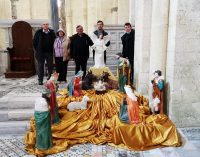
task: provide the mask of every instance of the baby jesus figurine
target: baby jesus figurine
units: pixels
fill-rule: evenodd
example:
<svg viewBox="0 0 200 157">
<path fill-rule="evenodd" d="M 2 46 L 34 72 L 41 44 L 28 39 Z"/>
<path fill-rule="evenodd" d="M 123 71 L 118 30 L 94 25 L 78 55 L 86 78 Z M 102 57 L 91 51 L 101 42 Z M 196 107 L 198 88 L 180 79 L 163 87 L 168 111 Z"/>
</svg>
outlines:
<svg viewBox="0 0 200 157">
<path fill-rule="evenodd" d="M 106 83 L 101 80 L 96 81 L 98 82 L 94 82 L 94 87 L 96 95 L 97 94 L 102 94 L 106 93 Z"/>
<path fill-rule="evenodd" d="M 164 102 L 163 97 L 164 81 L 163 75 L 162 77 L 161 75 L 161 71 L 159 70 L 157 70 L 153 72 L 154 77 L 152 81 L 151 79 L 151 82 L 153 86 L 153 91 L 152 95 L 153 99 L 152 105 L 153 103 L 153 112 L 154 114 L 163 113 L 163 100 Z"/>
</svg>

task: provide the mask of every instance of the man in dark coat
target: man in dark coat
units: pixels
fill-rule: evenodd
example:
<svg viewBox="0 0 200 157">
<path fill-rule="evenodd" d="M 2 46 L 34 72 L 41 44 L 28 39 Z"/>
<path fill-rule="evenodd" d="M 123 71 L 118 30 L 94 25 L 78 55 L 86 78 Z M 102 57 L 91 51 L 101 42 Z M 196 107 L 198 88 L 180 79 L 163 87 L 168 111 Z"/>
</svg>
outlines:
<svg viewBox="0 0 200 157">
<path fill-rule="evenodd" d="M 87 65 L 87 61 L 89 57 L 89 46 L 92 46 L 93 44 L 92 40 L 91 39 L 87 34 L 83 33 L 83 27 L 80 25 L 79 24 L 76 28 L 76 31 L 77 33 L 73 35 L 70 39 L 71 40 L 70 49 L 70 55 L 72 59 L 74 59 L 76 66 L 75 70 L 75 74 L 77 74 L 81 69 L 84 73 L 83 74 L 83 78 L 85 77 L 86 73 Z"/>
<path fill-rule="evenodd" d="M 109 34 L 103 29 L 104 24 L 103 21 L 99 20 L 98 22 L 97 20 L 97 31 L 96 29 L 93 33 L 97 36 L 98 39 L 100 35 L 101 35 L 105 36 Z M 104 51 L 104 61 L 106 65 L 106 51 Z M 110 45 L 110 41 L 109 40 L 106 44 L 105 42 L 105 46 L 108 47 Z M 94 61 L 95 52 L 93 49 L 93 59 Z"/>
<path fill-rule="evenodd" d="M 49 79 L 52 73 L 53 69 L 53 47 L 54 41 L 56 37 L 54 31 L 55 30 L 50 29 L 48 23 L 43 23 L 41 29 L 37 30 L 34 36 L 33 43 L 34 49 L 35 47 L 36 52 L 35 56 L 38 63 L 37 65 L 38 71 L 37 69 L 38 77 L 38 83 L 39 85 L 43 85 L 44 70 L 45 60 L 48 68 L 48 78 L 46 79 Z"/>
<path fill-rule="evenodd" d="M 135 34 L 135 30 L 133 30 L 130 23 L 125 23 L 124 28 L 125 28 L 125 32 L 126 32 L 121 38 L 123 47 L 122 52 L 122 54 L 124 58 L 128 58 L 129 61 L 131 66 L 131 74 L 130 79 L 131 83 L 133 83 L 134 69 L 134 48 Z"/>
</svg>

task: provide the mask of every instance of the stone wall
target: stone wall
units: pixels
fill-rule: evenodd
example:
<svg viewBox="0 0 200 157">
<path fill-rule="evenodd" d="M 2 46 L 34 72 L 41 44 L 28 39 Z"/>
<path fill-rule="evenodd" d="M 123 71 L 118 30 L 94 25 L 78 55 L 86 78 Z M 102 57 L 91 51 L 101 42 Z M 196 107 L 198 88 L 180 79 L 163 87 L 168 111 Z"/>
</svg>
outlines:
<svg viewBox="0 0 200 157">
<path fill-rule="evenodd" d="M 85 0 L 79 1 L 81 0 L 76 0 L 70 1 L 72 0 L 66 0 L 66 19 L 67 31 L 68 35 L 72 35 L 72 34 L 76 33 L 76 29 L 75 29 L 77 25 L 81 25 L 84 27 L 84 31 L 89 34 L 91 34 L 96 28 L 96 23 L 99 19 L 103 21 L 105 25 L 113 24 L 118 25 L 116 24 L 122 25 L 126 22 L 129 21 L 129 0 Z"/>
<path fill-rule="evenodd" d="M 147 96 L 148 96 L 149 80 L 149 76 L 150 56 L 150 49 L 151 29 L 151 23 L 152 1 L 148 0 L 149 1 L 143 0 L 136 0 L 135 3 L 135 51 L 135 55 L 134 62 L 135 72 L 134 70 L 135 77 L 134 75 L 135 82 L 138 92 Z"/>
<path fill-rule="evenodd" d="M 170 2 L 169 26 L 168 37 L 167 64 L 166 67 L 166 78 L 169 85 L 168 90 L 168 96 L 169 116 L 177 126 L 182 127 L 191 127 L 200 126 L 200 63 L 200 7 L 200 0 L 174 0 Z"/>
<path fill-rule="evenodd" d="M 16 10 L 17 19 L 15 20 L 22 20 L 29 21 L 32 19 L 50 19 L 50 4 L 49 0 L 42 0 L 44 1 L 36 0 L 16 0 L 15 3 L 17 12 Z M 10 0 L 1 0 L 0 3 L 0 8 L 1 12 L 0 17 L 0 49 L 5 49 L 7 46 L 8 48 L 8 34 L 6 26 L 5 28 L 6 23 L 12 19 L 11 2 Z"/>
</svg>

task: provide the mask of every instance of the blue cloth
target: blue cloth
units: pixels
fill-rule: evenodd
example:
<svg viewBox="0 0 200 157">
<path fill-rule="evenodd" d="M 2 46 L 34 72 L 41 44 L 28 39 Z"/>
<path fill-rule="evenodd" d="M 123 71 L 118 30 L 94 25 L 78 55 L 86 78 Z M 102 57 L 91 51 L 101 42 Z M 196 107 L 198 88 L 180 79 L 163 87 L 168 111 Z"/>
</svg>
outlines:
<svg viewBox="0 0 200 157">
<path fill-rule="evenodd" d="M 124 123 L 129 123 L 128 111 L 128 107 L 127 102 L 125 97 L 123 101 L 123 102 L 120 106 L 119 119 Z"/>
<path fill-rule="evenodd" d="M 74 86 L 73 82 L 73 78 L 72 78 L 68 85 L 68 96 L 72 96 L 73 94 L 73 90 Z M 82 77 L 83 75 L 83 71 L 79 70 L 81 71 L 78 71 L 76 75 L 73 77 Z"/>
<path fill-rule="evenodd" d="M 159 80 L 157 85 L 160 90 L 163 90 L 164 86 L 164 81 L 163 80 Z"/>
<path fill-rule="evenodd" d="M 68 85 L 68 96 L 72 96 L 73 94 L 73 78 Z"/>
</svg>

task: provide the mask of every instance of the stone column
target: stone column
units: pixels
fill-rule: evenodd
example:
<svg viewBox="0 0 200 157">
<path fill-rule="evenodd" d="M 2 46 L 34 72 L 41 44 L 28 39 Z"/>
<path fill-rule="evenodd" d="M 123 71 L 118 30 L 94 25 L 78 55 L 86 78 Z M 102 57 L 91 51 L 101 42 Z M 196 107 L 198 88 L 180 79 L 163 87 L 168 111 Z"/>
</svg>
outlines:
<svg viewBox="0 0 200 157">
<path fill-rule="evenodd" d="M 133 27 L 135 24 L 135 0 L 129 0 L 129 21 L 132 25 Z"/>
<path fill-rule="evenodd" d="M 166 59 L 167 49 L 168 31 L 168 20 L 169 4 L 169 0 L 161 0 L 163 1 L 157 0 L 153 0 L 152 12 L 152 18 L 151 33 L 151 37 L 150 56 L 150 72 L 152 72 L 154 70 L 161 70 L 163 75 L 165 76 Z"/>
<path fill-rule="evenodd" d="M 66 27 L 67 31 L 67 35 L 69 36 L 73 34 L 73 30 L 72 19 L 72 13 L 71 6 L 72 8 L 71 1 L 72 0 L 66 0 L 65 6 L 66 10 L 66 25 L 67 29 Z"/>
<path fill-rule="evenodd" d="M 59 7 L 60 11 L 59 9 L 60 15 L 60 20 L 61 26 L 60 26 L 66 33 L 66 19 L 65 6 L 65 0 L 60 0 L 61 4 L 60 5 L 60 9 Z"/>
<path fill-rule="evenodd" d="M 150 49 L 151 29 L 151 21 L 152 5 L 152 1 L 148 0 L 135 0 L 135 43 L 134 62 L 134 82 L 136 86 L 137 91 L 144 95 L 148 96 L 149 84 L 149 67 Z"/>
<path fill-rule="evenodd" d="M 30 15 L 30 19 L 33 19 L 33 6 L 32 8 L 33 4 L 33 2 L 34 1 L 30 0 L 29 1 L 30 6 L 29 4 Z"/>
<path fill-rule="evenodd" d="M 200 79 L 200 45 L 199 47 L 200 39 L 200 10 L 199 8 L 200 4 L 200 0 L 190 0 L 192 1 L 184 0 L 174 0 L 170 2 L 169 24 L 168 37 L 167 57 L 166 74 L 166 80 L 168 84 L 168 96 L 169 116 L 176 125 L 178 127 L 200 127 Z"/>
<path fill-rule="evenodd" d="M 83 10 L 83 23 L 84 31 L 87 32 L 88 32 L 88 19 L 87 8 L 88 4 L 87 6 L 87 0 L 82 0 Z"/>
<path fill-rule="evenodd" d="M 17 19 L 17 11 L 16 2 L 19 0 L 10 0 L 11 2 L 11 7 L 12 19 Z"/>
<path fill-rule="evenodd" d="M 87 10 L 88 8 L 87 13 L 89 15 L 94 15 L 92 16 L 88 16 L 87 20 L 88 30 L 88 34 L 91 35 L 91 34 L 96 28 L 96 24 L 97 20 L 98 20 L 96 15 L 97 11 L 97 9 L 96 2 L 93 0 L 87 0 Z"/>
<path fill-rule="evenodd" d="M 150 60 L 149 79 L 149 97 L 150 103 L 152 100 L 152 92 L 153 90 L 152 85 L 150 80 L 152 79 L 152 72 L 156 70 L 161 70 L 164 77 L 165 79 L 166 62 L 167 50 L 168 30 L 168 24 L 169 4 L 169 0 L 152 0 L 152 15 L 151 34 L 150 53 Z M 167 107 L 165 103 L 164 104 L 164 113 L 166 113 L 166 109 Z"/>
<path fill-rule="evenodd" d="M 58 13 L 58 9 L 57 0 L 50 0 L 51 10 L 51 19 L 52 29 L 53 27 L 54 31 L 57 31 L 59 27 L 59 22 Z"/>
<path fill-rule="evenodd" d="M 111 10 L 112 14 L 112 23 L 114 24 L 118 24 L 118 0 L 113 0 L 113 6 Z"/>
<path fill-rule="evenodd" d="M 2 74 L 9 70 L 10 68 L 10 64 L 9 55 L 7 51 L 3 52 L 5 51 L 0 51 L 0 74 Z"/>
<path fill-rule="evenodd" d="M 96 14 L 97 20 L 102 20 L 102 1 L 96 0 Z"/>
</svg>

